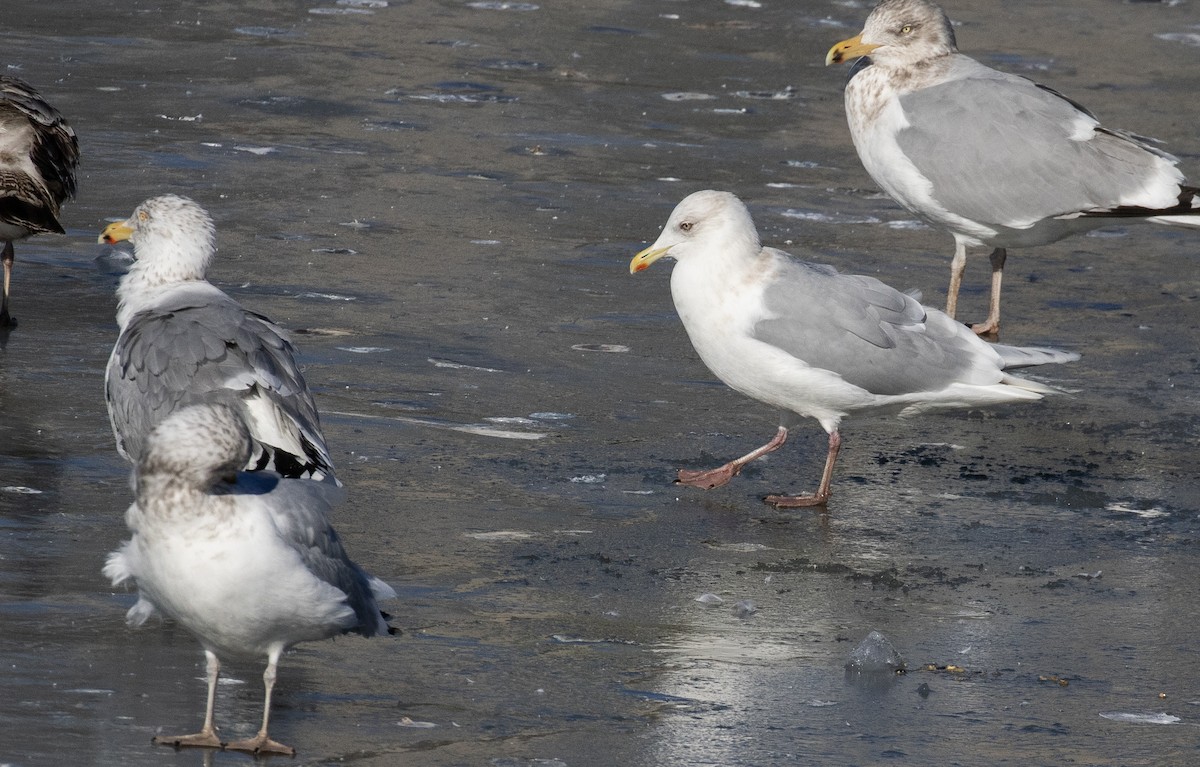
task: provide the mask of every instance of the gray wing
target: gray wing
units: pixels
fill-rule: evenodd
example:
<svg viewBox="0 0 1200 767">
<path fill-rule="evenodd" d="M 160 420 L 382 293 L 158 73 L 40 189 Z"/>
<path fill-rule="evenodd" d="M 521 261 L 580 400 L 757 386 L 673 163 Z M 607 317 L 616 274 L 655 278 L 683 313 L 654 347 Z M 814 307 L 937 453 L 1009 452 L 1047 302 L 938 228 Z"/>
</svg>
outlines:
<svg viewBox="0 0 1200 767">
<path fill-rule="evenodd" d="M 288 476 L 333 475 L 333 468 L 320 427 L 315 402 L 294 359 L 294 349 L 278 327 L 261 315 L 249 312 L 226 295 L 205 293 L 192 300 L 184 300 L 139 312 L 132 317 L 118 339 L 109 362 L 106 389 L 110 416 L 120 451 L 135 463 L 143 451 L 143 442 L 149 431 L 170 413 L 186 405 L 218 401 L 234 406 L 250 426 L 258 448 L 249 468 L 273 468 Z M 256 432 L 253 417 L 246 411 L 251 397 L 265 397 L 283 423 L 292 425 L 298 431 L 301 454 L 290 453 L 269 436 Z"/>
<path fill-rule="evenodd" d="M 752 337 L 780 349 L 813 367 L 833 371 L 849 382 L 879 396 L 939 390 L 954 382 L 990 384 L 1000 380 L 998 359 L 977 348 L 980 343 L 969 330 L 938 313 L 931 314 L 913 298 L 869 276 L 843 275 L 828 266 L 792 260 L 782 262 L 775 278 L 765 291 L 765 302 L 771 317 L 756 323 Z"/>
<path fill-rule="evenodd" d="M 347 604 L 354 610 L 358 623 L 351 630 L 366 636 L 383 635 L 391 632 L 375 600 L 395 597 L 395 592 L 384 582 L 368 574 L 348 557 L 336 532 L 328 520 L 334 508 L 345 497 L 342 489 L 331 484 L 289 479 L 281 479 L 261 473 L 243 473 L 238 480 L 237 491 L 260 494 L 282 538 L 295 548 L 308 570 L 323 581 L 341 590 L 347 597 Z"/>
<path fill-rule="evenodd" d="M 932 184 L 933 196 L 948 210 L 974 221 L 1008 227 L 1024 227 L 1045 218 L 1113 208 L 1149 186 L 1148 194 L 1176 195 L 1183 176 L 1172 167 L 1175 159 L 1128 134 L 1101 129 L 1087 110 L 1051 90 L 1026 79 L 991 70 L 963 56 L 950 71 L 960 77 L 901 96 L 900 103 L 910 124 L 896 136 L 901 150 Z M 1090 126 L 1097 131 L 1087 140 L 1071 139 Z"/>
</svg>

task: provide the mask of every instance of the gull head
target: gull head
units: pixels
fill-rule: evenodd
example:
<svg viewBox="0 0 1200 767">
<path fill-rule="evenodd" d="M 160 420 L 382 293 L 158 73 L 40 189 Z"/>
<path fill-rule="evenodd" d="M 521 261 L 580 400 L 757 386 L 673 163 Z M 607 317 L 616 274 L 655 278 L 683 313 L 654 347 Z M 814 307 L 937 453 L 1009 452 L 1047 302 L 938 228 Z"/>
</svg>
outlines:
<svg viewBox="0 0 1200 767">
<path fill-rule="evenodd" d="M 180 482 L 195 490 L 206 491 L 219 482 L 235 482 L 238 473 L 247 463 L 251 454 L 251 438 L 248 428 L 239 414 L 229 406 L 221 404 L 201 404 L 184 408 L 173 413 L 157 425 L 147 437 L 145 450 L 138 464 L 138 485 L 158 479 L 173 483 Z"/>
<path fill-rule="evenodd" d="M 869 55 L 874 63 L 897 66 L 910 66 L 957 51 L 956 42 L 950 21 L 941 7 L 928 0 L 882 0 L 869 15 L 860 34 L 835 44 L 827 53 L 825 65 L 838 64 Z"/>
<path fill-rule="evenodd" d="M 98 242 L 111 245 L 126 240 L 133 244 L 135 262 L 130 271 L 138 274 L 142 283 L 151 286 L 186 280 L 203 280 L 215 251 L 215 227 L 209 214 L 198 204 L 186 197 L 169 194 L 149 199 L 140 204 L 127 220 L 109 224 L 100 235 Z"/>
<path fill-rule="evenodd" d="M 755 253 L 761 248 L 757 233 L 747 208 L 736 196 L 728 192 L 705 190 L 690 194 L 676 206 L 655 243 L 637 254 L 630 262 L 630 274 L 640 272 L 661 258 L 668 255 L 676 259 L 684 258 L 689 252 L 701 249 L 722 252 L 736 252 L 742 250 Z"/>
</svg>

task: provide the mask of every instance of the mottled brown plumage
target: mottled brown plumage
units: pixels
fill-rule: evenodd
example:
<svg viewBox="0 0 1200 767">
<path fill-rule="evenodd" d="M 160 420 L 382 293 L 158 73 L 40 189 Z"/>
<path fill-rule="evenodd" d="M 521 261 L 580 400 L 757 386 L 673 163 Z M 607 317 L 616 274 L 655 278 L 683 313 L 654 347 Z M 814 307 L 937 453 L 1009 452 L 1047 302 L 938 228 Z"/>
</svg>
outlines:
<svg viewBox="0 0 1200 767">
<path fill-rule="evenodd" d="M 65 232 L 58 218 L 61 205 L 75 194 L 75 173 L 78 163 L 78 143 L 74 132 L 57 110 L 48 104 L 28 83 L 10 76 L 0 76 L 0 241 L 4 242 L 0 258 L 3 263 L 3 292 L 0 301 L 0 328 L 16 324 L 8 308 L 12 267 L 15 256 L 13 242 L 35 234 Z"/>
</svg>

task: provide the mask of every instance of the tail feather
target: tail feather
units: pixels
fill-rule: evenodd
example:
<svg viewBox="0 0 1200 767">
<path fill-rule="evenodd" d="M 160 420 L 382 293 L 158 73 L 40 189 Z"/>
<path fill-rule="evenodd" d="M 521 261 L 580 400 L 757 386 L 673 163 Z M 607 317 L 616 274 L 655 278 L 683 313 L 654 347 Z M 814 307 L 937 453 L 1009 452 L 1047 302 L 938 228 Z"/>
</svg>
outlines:
<svg viewBox="0 0 1200 767">
<path fill-rule="evenodd" d="M 1179 225 L 1200 226 L 1200 187 L 1185 187 L 1180 187 L 1176 205 L 1158 208 L 1135 205 L 1124 205 L 1105 210 L 1088 211 L 1081 215 L 1086 218 L 1130 218 L 1143 219 L 1156 223 Z"/>
<path fill-rule="evenodd" d="M 1076 361 L 1081 357 L 1078 353 L 1039 347 L 1019 347 L 996 344 L 991 347 L 1001 356 L 1003 370 L 1036 366 L 1046 364 L 1058 364 Z"/>
</svg>

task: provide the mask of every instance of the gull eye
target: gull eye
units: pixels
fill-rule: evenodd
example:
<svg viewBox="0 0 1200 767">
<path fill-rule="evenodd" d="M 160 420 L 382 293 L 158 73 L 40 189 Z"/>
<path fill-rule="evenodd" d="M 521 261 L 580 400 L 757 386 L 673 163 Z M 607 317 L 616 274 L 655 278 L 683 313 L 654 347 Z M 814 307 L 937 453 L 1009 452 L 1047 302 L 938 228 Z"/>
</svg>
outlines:
<svg viewBox="0 0 1200 767">
<path fill-rule="evenodd" d="M 913 26 L 910 24 L 906 24 L 900 28 L 900 34 L 906 35 L 911 33 L 913 30 Z"/>
<path fill-rule="evenodd" d="M 138 218 L 139 222 L 146 222 L 150 216 L 145 211 L 138 211 Z"/>
<path fill-rule="evenodd" d="M 693 227 L 693 223 L 688 221 L 683 221 L 685 222 L 680 223 L 679 228 L 685 232 L 689 232 Z"/>
</svg>

